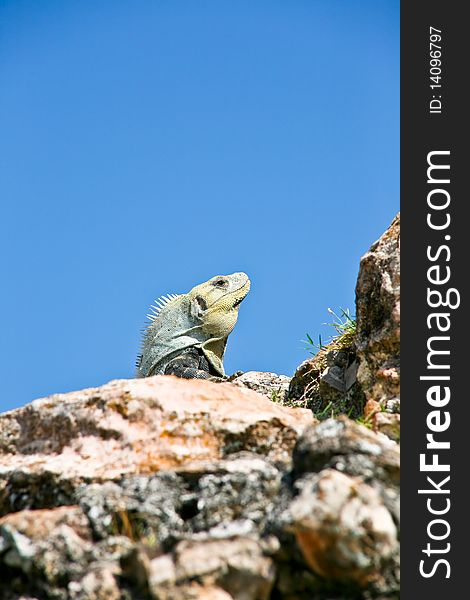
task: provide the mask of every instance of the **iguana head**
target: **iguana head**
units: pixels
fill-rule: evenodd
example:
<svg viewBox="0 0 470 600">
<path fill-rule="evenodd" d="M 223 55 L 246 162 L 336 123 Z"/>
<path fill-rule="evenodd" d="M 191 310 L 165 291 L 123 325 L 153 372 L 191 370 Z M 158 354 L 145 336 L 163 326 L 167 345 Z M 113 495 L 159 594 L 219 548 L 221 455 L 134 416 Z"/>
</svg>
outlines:
<svg viewBox="0 0 470 600">
<path fill-rule="evenodd" d="M 194 347 L 201 348 L 215 372 L 223 376 L 224 370 L 222 361 L 228 337 L 237 322 L 239 306 L 250 290 L 250 281 L 246 273 L 233 273 L 235 274 L 217 276 L 195 287 L 189 293 L 176 296 L 170 295 L 157 300 L 153 315 L 148 315 L 152 322 L 145 331 L 142 346 L 142 353 L 137 362 L 137 376 L 143 377 L 163 371 L 166 363 L 187 348 Z"/>
<path fill-rule="evenodd" d="M 197 323 L 196 325 L 200 323 L 203 331 L 211 338 L 226 338 L 232 331 L 237 321 L 239 306 L 250 290 L 250 280 L 245 273 L 241 272 L 226 276 L 217 276 L 195 287 L 188 293 L 191 313 Z"/>
</svg>

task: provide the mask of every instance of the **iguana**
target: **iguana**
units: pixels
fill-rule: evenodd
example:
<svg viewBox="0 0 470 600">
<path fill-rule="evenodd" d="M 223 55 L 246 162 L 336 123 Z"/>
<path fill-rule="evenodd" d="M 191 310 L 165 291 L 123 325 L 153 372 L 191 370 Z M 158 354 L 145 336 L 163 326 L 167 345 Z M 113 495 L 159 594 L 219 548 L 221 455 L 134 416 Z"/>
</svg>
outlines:
<svg viewBox="0 0 470 600">
<path fill-rule="evenodd" d="M 214 378 L 225 378 L 223 359 L 228 337 L 237 322 L 239 306 L 250 290 L 250 280 L 244 272 L 223 276 L 217 276 L 195 287 L 188 294 L 163 296 L 156 300 L 148 317 L 152 321 L 144 331 L 141 352 L 136 361 L 137 377 L 144 377 L 160 374 L 173 374 L 180 377 L 205 379 Z"/>
</svg>

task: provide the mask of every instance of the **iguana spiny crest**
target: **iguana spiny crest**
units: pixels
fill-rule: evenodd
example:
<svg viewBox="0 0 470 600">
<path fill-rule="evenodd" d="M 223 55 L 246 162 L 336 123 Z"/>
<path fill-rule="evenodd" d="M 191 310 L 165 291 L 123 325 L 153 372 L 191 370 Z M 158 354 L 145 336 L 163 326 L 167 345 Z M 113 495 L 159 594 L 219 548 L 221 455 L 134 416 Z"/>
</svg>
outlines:
<svg viewBox="0 0 470 600">
<path fill-rule="evenodd" d="M 148 317 L 152 321 L 144 332 L 141 351 L 136 364 L 138 377 L 145 377 L 158 374 L 174 374 L 181 377 L 194 378 L 225 377 L 223 358 L 228 337 L 236 324 L 240 304 L 250 290 L 250 280 L 244 272 L 223 276 L 217 276 L 195 287 L 188 294 L 163 296 L 156 300 Z"/>
</svg>

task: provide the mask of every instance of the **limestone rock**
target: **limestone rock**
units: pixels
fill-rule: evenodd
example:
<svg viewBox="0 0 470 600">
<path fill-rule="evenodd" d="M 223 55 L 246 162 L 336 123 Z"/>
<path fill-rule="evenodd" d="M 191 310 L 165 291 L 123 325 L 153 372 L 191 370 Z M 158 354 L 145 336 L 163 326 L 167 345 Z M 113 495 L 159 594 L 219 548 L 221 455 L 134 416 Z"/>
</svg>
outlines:
<svg viewBox="0 0 470 600">
<path fill-rule="evenodd" d="M 392 562 L 398 553 L 397 530 L 392 517 L 374 488 L 362 482 L 360 478 L 354 478 L 332 469 L 325 469 L 319 473 L 304 479 L 301 493 L 293 502 L 290 508 L 292 523 L 298 545 L 306 561 L 315 572 L 328 579 L 334 579 L 355 584 L 360 588 L 365 588 L 383 578 L 382 573 L 387 562 Z"/>
<path fill-rule="evenodd" d="M 362 258 L 356 286 L 356 333 L 349 332 L 335 338 L 313 357 L 305 361 L 299 366 L 291 380 L 288 393 L 289 404 L 311 408 L 318 419 L 322 420 L 343 414 L 353 418 L 365 418 L 375 431 L 382 432 L 395 440 L 399 440 L 399 416 L 378 416 L 372 418 L 370 401 L 378 403 L 376 412 L 395 414 L 400 412 L 400 255 L 399 251 L 400 225 L 400 215 L 396 216 L 389 228 Z"/>
<path fill-rule="evenodd" d="M 336 419 L 330 419 L 321 423 L 317 426 L 307 428 L 296 444 L 293 455 L 293 472 L 297 478 L 307 473 L 318 472 L 326 468 L 334 468 L 344 473 L 354 476 L 362 477 L 365 482 L 370 483 L 387 492 L 388 496 L 392 493 L 398 497 L 400 464 L 400 454 L 398 445 L 384 435 L 376 433 L 362 425 L 344 417 Z M 398 504 L 393 510 L 398 515 Z"/>
<path fill-rule="evenodd" d="M 9 569 L 11 576 L 11 587 L 21 589 L 27 580 L 31 582 L 30 592 L 42 594 L 45 590 L 54 588 L 69 577 L 78 577 L 83 573 L 88 560 L 88 555 L 92 550 L 91 532 L 86 517 L 79 508 L 70 506 L 50 510 L 30 511 L 26 510 L 8 515 L 0 519 L 0 550 L 2 561 Z"/>
<path fill-rule="evenodd" d="M 176 598 L 210 598 L 219 599 L 231 598 L 241 600 L 267 600 L 273 587 L 275 572 L 273 561 L 266 553 L 263 545 L 257 537 L 233 536 L 223 539 L 206 539 L 182 541 L 176 545 L 172 552 L 150 559 L 145 553 L 139 552 L 134 555 L 130 568 L 125 569 L 127 575 L 131 580 L 139 577 L 141 591 L 160 600 L 172 600 Z"/>
<path fill-rule="evenodd" d="M 384 435 L 377 433 L 344 417 L 328 420 L 308 428 L 297 442 L 294 452 L 293 467 L 294 488 L 299 491 L 278 519 L 286 523 L 285 528 L 294 532 L 297 547 L 315 575 L 344 584 L 351 594 L 351 587 L 356 587 L 359 598 L 361 589 L 373 590 L 373 595 L 385 593 L 398 594 L 399 584 L 399 446 Z M 317 587 L 318 583 L 312 582 L 311 586 Z"/>
<path fill-rule="evenodd" d="M 221 540 L 212 540 L 200 542 L 181 542 L 174 551 L 177 580 L 191 580 L 195 578 L 202 582 L 210 585 L 215 583 L 229 593 L 230 597 L 239 600 L 268 600 L 274 581 L 275 571 L 272 559 L 263 555 L 263 550 L 258 540 L 245 537 L 236 537 L 231 539 Z"/>
<path fill-rule="evenodd" d="M 367 399 L 372 399 L 384 405 L 388 400 L 400 398 L 400 370 L 400 215 L 398 214 L 388 229 L 361 259 L 359 274 L 356 287 L 356 311 L 357 325 L 356 344 L 360 364 L 357 376 Z"/>
<path fill-rule="evenodd" d="M 386 435 L 390 438 L 398 442 L 400 441 L 400 414 L 383 412 L 375 413 L 372 422 L 374 431 L 380 432 Z"/>
<path fill-rule="evenodd" d="M 91 569 L 81 580 L 70 582 L 68 586 L 68 597 L 72 600 L 121 600 L 122 596 L 118 583 L 117 576 L 119 573 L 118 569 L 112 565 L 106 565 Z"/>
<path fill-rule="evenodd" d="M 269 398 L 271 400 L 283 404 L 287 398 L 288 391 L 291 378 L 285 375 L 279 375 L 274 373 L 250 371 L 242 374 L 236 377 L 232 380 L 235 385 L 242 386 L 257 392 Z"/>
<path fill-rule="evenodd" d="M 68 504 L 77 486 L 83 482 L 115 480 L 125 475 L 148 474 L 201 461 L 214 460 L 245 450 L 288 464 L 293 445 L 305 426 L 314 421 L 310 411 L 283 407 L 250 390 L 237 387 L 231 384 L 179 379 L 167 375 L 143 379 L 114 381 L 104 386 L 37 400 L 22 408 L 0 415 L 0 514 L 13 510 Z"/>
<path fill-rule="evenodd" d="M 276 460 L 267 448 L 248 445 L 219 457 L 188 461 L 152 472 L 126 472 L 109 480 L 101 476 L 81 479 L 70 492 L 67 506 L 54 507 L 62 496 L 54 496 L 54 488 L 41 498 L 52 507 L 13 512 L 0 519 L 0 599 L 39 598 L 46 600 L 138 600 L 145 597 L 155 600 L 211 599 L 216 600 L 266 600 L 272 597 L 301 600 L 336 598 L 371 598 L 385 594 L 393 598 L 397 588 L 398 467 L 398 444 L 346 418 L 299 427 L 292 463 Z M 23 473 L 23 503 L 30 502 L 27 473 Z M 275 420 L 265 426 L 278 432 L 279 423 Z M 53 401 L 44 412 L 46 419 L 55 405 Z M 59 485 L 59 480 L 49 479 L 49 486 Z M 4 459 L 15 459 L 16 454 L 5 454 Z M 286 412 L 292 419 L 296 411 Z M 15 449 L 14 437 L 9 448 Z M 234 387 L 235 393 L 245 392 Z"/>
<path fill-rule="evenodd" d="M 305 600 L 367 600 L 399 597 L 399 446 L 394 440 L 399 438 L 398 351 L 398 220 L 362 260 L 357 289 L 358 329 L 356 340 L 353 331 L 299 367 L 293 379 L 269 373 L 249 372 L 223 383 L 161 376 L 127 381 L 115 381 L 101 387 L 51 396 L 0 416 L 0 585 L 0 600 Z M 329 403 L 335 403 L 335 414 L 343 412 L 362 417 L 367 427 L 343 416 L 329 419 Z M 308 409 L 286 407 L 306 405 L 323 414 L 319 423 Z M 367 401 L 363 416 L 364 393 Z"/>
<path fill-rule="evenodd" d="M 150 477 L 136 476 L 123 478 L 119 483 L 110 482 L 84 485 L 77 491 L 76 498 L 89 520 L 95 537 L 99 539 L 118 533 L 154 546 L 166 548 L 191 534 L 197 534 L 198 539 L 207 538 L 223 539 L 228 537 L 255 533 L 263 527 L 267 517 L 278 499 L 282 474 L 276 467 L 264 459 L 243 453 L 226 460 L 194 464 L 190 467 L 158 473 Z"/>
</svg>

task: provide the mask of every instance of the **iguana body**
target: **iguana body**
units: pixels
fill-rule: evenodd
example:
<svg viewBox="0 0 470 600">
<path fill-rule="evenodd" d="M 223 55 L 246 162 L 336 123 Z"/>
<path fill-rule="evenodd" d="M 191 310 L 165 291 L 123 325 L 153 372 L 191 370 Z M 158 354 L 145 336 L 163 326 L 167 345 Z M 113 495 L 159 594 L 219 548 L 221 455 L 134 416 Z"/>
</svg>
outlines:
<svg viewBox="0 0 470 600">
<path fill-rule="evenodd" d="M 144 332 L 141 352 L 137 361 L 137 378 L 160 374 L 172 374 L 186 378 L 196 378 L 225 377 L 223 358 L 228 337 L 236 324 L 239 306 L 250 289 L 250 282 L 246 273 L 235 273 L 227 276 L 217 276 L 195 287 L 188 294 L 166 296 L 157 300 L 152 308 L 153 314 L 147 315 L 152 322 Z"/>
</svg>

